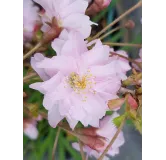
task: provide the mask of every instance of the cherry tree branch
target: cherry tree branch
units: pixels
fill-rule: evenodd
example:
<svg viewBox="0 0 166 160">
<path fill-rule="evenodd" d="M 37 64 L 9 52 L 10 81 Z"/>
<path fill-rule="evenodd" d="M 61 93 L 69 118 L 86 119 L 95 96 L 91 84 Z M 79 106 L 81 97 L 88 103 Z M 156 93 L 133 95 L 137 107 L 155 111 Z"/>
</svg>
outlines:
<svg viewBox="0 0 166 160">
<path fill-rule="evenodd" d="M 97 38 L 103 33 L 109 29 L 111 27 L 121 20 L 126 16 L 138 8 L 142 6 L 142 0 L 140 0 L 138 3 L 125 12 L 111 23 L 108 25 L 103 29 L 99 32 L 93 37 L 89 39 L 89 42 Z"/>
<path fill-rule="evenodd" d="M 55 160 L 55 153 L 58 142 L 58 139 L 60 134 L 61 128 L 58 128 L 58 129 L 55 140 L 52 152 L 52 160 Z"/>
<path fill-rule="evenodd" d="M 78 139 L 80 150 L 81 155 L 82 159 L 83 160 L 85 160 L 85 156 L 83 150 L 83 143 Z"/>
</svg>

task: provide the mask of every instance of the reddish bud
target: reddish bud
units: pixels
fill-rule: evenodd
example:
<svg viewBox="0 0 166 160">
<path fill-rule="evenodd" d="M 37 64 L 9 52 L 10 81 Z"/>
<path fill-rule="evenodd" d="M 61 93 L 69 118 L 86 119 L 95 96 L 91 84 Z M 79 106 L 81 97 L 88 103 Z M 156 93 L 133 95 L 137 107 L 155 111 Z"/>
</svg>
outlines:
<svg viewBox="0 0 166 160">
<path fill-rule="evenodd" d="M 42 43 L 47 43 L 53 40 L 58 37 L 62 30 L 61 26 L 60 28 L 59 26 L 56 18 L 54 16 L 52 19 L 52 23 L 49 23 L 50 28 L 51 27 L 49 31 L 44 33 Z"/>
<path fill-rule="evenodd" d="M 93 149 L 97 151 L 101 151 L 105 146 L 105 138 L 95 136 L 91 136 L 79 135 L 79 139 L 86 145 L 90 147 L 92 149 Z"/>
<path fill-rule="evenodd" d="M 128 95 L 127 99 L 129 104 L 132 109 L 137 109 L 138 107 L 138 105 L 135 99 L 130 95 Z"/>
<path fill-rule="evenodd" d="M 128 20 L 125 25 L 126 28 L 128 29 L 132 29 L 136 26 L 135 25 L 134 21 L 130 20 Z"/>
</svg>

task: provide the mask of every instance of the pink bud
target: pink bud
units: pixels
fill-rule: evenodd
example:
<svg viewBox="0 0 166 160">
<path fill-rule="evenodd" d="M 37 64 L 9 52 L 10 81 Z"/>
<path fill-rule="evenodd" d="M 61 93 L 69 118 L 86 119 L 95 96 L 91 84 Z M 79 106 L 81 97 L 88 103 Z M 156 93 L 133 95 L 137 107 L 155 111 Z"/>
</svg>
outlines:
<svg viewBox="0 0 166 160">
<path fill-rule="evenodd" d="M 132 109 L 137 109 L 138 107 L 138 105 L 135 99 L 130 95 L 128 95 L 128 102 L 130 105 Z"/>
<path fill-rule="evenodd" d="M 112 0 L 104 0 L 103 6 L 107 7 L 110 3 Z"/>
<path fill-rule="evenodd" d="M 97 150 L 95 151 L 99 151 L 103 150 L 106 144 L 105 138 L 104 137 L 94 136 L 79 135 L 79 139 L 86 145 L 90 147 L 92 149 Z"/>
</svg>

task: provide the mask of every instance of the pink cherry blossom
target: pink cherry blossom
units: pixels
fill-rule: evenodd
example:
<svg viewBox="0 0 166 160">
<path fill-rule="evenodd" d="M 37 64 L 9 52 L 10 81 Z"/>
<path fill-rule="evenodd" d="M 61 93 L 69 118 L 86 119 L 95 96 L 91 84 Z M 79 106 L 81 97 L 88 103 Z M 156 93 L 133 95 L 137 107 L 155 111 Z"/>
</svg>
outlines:
<svg viewBox="0 0 166 160">
<path fill-rule="evenodd" d="M 100 122 L 100 126 L 99 129 L 96 130 L 97 135 L 105 138 L 105 145 L 103 147 L 97 148 L 97 151 L 93 149 L 86 145 L 84 145 L 83 150 L 88 154 L 86 155 L 92 156 L 96 158 L 99 158 L 102 153 L 105 149 L 115 134 L 117 130 L 117 129 L 113 123 L 113 119 L 120 115 L 114 111 L 113 115 L 104 117 Z M 123 132 L 121 131 L 117 138 L 107 153 L 107 154 L 111 156 L 115 156 L 115 155 L 119 154 L 119 147 L 123 145 L 125 141 L 124 139 Z M 76 150 L 80 150 L 79 147 L 78 143 L 73 143 L 72 145 Z M 108 159 L 109 159 L 106 155 L 104 158 L 105 160 Z"/>
<path fill-rule="evenodd" d="M 131 68 L 129 64 L 128 60 L 125 59 L 118 56 L 113 56 L 109 58 L 110 62 L 113 62 L 111 63 L 113 68 L 115 68 L 116 73 L 118 77 L 122 80 L 128 79 L 127 78 L 126 74 Z M 67 41 L 72 41 L 72 32 L 67 32 L 67 30 L 63 30 L 59 36 L 58 38 L 54 39 L 54 41 L 52 43 L 52 48 L 56 51 L 57 55 L 61 55 L 60 54 L 64 47 L 65 48 L 67 47 L 64 45 L 66 42 Z M 126 57 L 128 57 L 127 53 L 125 51 L 121 50 L 117 51 L 116 52 L 117 54 L 122 55 Z M 87 43 L 87 47 L 88 47 L 99 42 L 99 39 L 96 39 L 94 40 L 89 43 Z M 110 52 L 115 52 L 114 50 L 113 48 L 110 48 Z"/>
<path fill-rule="evenodd" d="M 23 37 L 24 41 L 27 41 L 32 39 L 34 28 L 35 30 L 35 26 L 40 19 L 39 20 L 38 12 L 39 8 L 36 6 L 34 6 L 34 2 L 33 4 L 32 0 L 23 0 L 23 31 L 24 29 L 23 33 Z"/>
<path fill-rule="evenodd" d="M 64 44 L 58 55 L 51 58 L 45 58 L 40 55 L 40 59 L 35 58 L 36 55 L 32 58 L 31 63 L 34 58 L 35 60 L 32 66 L 39 74 L 41 78 L 42 74 L 49 77 L 43 77 L 44 82 L 35 83 L 30 85 L 30 87 L 39 91 L 44 94 L 43 105 L 48 111 L 48 121 L 52 127 L 56 127 L 59 122 L 65 117 L 69 123 L 71 128 L 74 128 L 79 120 L 85 126 L 92 125 L 90 126 L 99 127 L 99 121 L 105 114 L 108 109 L 107 102 L 112 99 L 118 98 L 117 93 L 121 85 L 120 79 L 117 76 L 115 67 L 110 60 L 109 53 L 109 46 L 103 45 L 99 39 L 91 50 L 87 50 L 87 46 L 82 35 L 78 32 L 71 31 L 69 38 Z"/>
<path fill-rule="evenodd" d="M 86 38 L 90 35 L 91 31 L 91 25 L 95 23 L 91 22 L 89 17 L 85 15 L 85 12 L 88 6 L 88 2 L 85 0 L 34 0 L 35 2 L 39 4 L 45 9 L 45 13 L 42 17 L 43 24 L 42 28 L 41 28 L 43 32 L 48 32 L 50 29 L 50 25 L 49 27 L 48 22 L 51 23 L 53 18 L 54 17 L 55 17 L 58 23 L 59 27 L 69 30 L 74 30 L 79 32 L 84 36 L 82 37 Z"/>
</svg>

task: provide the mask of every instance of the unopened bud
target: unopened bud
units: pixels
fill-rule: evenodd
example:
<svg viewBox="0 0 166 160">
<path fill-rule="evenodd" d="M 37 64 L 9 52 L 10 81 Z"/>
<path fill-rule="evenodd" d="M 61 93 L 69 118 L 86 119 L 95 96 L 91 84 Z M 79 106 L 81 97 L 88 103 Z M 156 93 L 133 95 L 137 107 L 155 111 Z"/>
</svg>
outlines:
<svg viewBox="0 0 166 160">
<path fill-rule="evenodd" d="M 84 142 L 82 143 L 88 146 L 92 149 L 97 150 L 95 151 L 99 151 L 103 150 L 104 146 L 105 148 L 105 143 L 106 141 L 104 140 L 106 139 L 98 136 L 93 136 L 79 135 L 78 138 L 79 138 L 81 142 Z"/>
<path fill-rule="evenodd" d="M 136 26 L 135 25 L 134 21 L 130 20 L 129 20 L 125 23 L 125 27 L 128 29 L 132 29 Z"/>
<path fill-rule="evenodd" d="M 133 110 L 134 108 L 134 110 L 138 108 L 138 104 L 134 98 L 129 94 L 128 93 L 127 99 L 128 103 Z"/>
<path fill-rule="evenodd" d="M 58 37 L 62 30 L 61 26 L 60 28 L 59 26 L 56 18 L 54 16 L 52 19 L 52 23 L 49 23 L 50 28 L 51 27 L 49 31 L 44 33 L 42 43 L 47 43 L 53 40 Z"/>
</svg>

